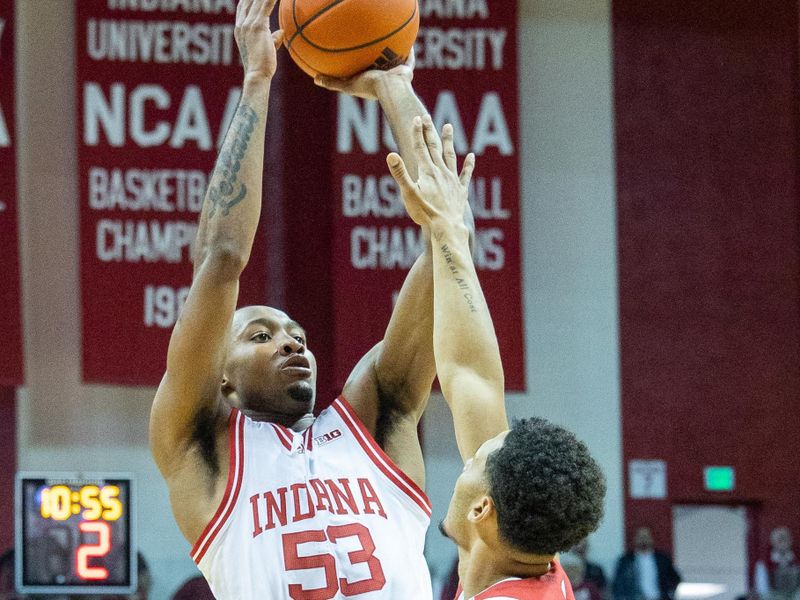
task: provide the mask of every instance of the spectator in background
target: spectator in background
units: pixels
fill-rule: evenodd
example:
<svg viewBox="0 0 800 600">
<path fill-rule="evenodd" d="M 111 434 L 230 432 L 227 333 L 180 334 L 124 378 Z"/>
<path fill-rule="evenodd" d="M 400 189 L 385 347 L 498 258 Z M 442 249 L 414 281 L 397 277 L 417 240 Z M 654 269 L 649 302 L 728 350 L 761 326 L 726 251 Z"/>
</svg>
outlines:
<svg viewBox="0 0 800 600">
<path fill-rule="evenodd" d="M 785 527 L 777 527 L 770 534 L 770 553 L 768 561 L 758 561 L 756 565 L 755 580 L 755 587 L 759 597 L 763 600 L 800 600 L 800 564 L 792 549 L 793 540 L 789 529 Z"/>
<path fill-rule="evenodd" d="M 0 555 L 0 600 L 72 600 L 65 596 L 55 596 L 51 595 L 45 596 L 20 594 L 15 591 L 15 560 L 16 554 L 14 548 L 10 548 Z"/>
<path fill-rule="evenodd" d="M 584 557 L 577 553 L 571 551 L 567 553 L 561 554 L 560 559 L 561 566 L 572 584 L 573 592 L 575 600 L 602 600 L 603 597 L 601 592 L 595 584 L 586 577 L 587 569 L 587 564 Z"/>
<path fill-rule="evenodd" d="M 604 597 L 606 593 L 607 581 L 605 575 L 601 566 L 588 560 L 588 538 L 585 538 L 573 547 L 570 552 L 576 554 L 583 560 L 585 573 L 584 578 L 586 581 L 592 583 Z"/>
<path fill-rule="evenodd" d="M 443 582 L 442 588 L 439 594 L 439 600 L 452 600 L 456 595 L 459 583 L 458 568 L 458 557 L 453 562 L 449 571 Z"/>
<path fill-rule="evenodd" d="M 152 584 L 152 580 L 147 562 L 141 552 L 137 552 L 137 590 L 133 594 L 127 595 L 104 596 L 101 600 L 149 600 L 149 595 Z"/>
<path fill-rule="evenodd" d="M 204 577 L 198 576 L 186 581 L 176 593 L 172 596 L 172 600 L 216 600 L 212 592 Z"/>
<path fill-rule="evenodd" d="M 617 564 L 613 585 L 613 593 L 615 600 L 673 600 L 676 589 L 681 579 L 668 554 L 654 549 L 654 543 L 651 530 L 647 527 L 641 527 L 636 530 L 633 541 L 633 549 L 621 556 Z"/>
<path fill-rule="evenodd" d="M 13 547 L 4 552 L 0 557 L 0 600 L 22 600 L 23 596 L 15 593 L 14 580 L 14 557 L 15 555 Z"/>
</svg>

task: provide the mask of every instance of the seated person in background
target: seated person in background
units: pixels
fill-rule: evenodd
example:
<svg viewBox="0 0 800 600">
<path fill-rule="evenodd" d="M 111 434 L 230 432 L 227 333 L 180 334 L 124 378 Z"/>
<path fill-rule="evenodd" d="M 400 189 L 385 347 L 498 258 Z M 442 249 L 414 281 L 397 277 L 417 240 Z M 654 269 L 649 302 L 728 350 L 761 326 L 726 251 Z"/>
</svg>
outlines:
<svg viewBox="0 0 800 600">
<path fill-rule="evenodd" d="M 0 554 L 0 600 L 22 600 L 23 596 L 15 594 L 14 579 L 15 575 L 14 568 L 15 550 L 11 548 Z"/>
<path fill-rule="evenodd" d="M 559 561 L 571 584 L 575 600 L 602 600 L 602 594 L 594 583 L 586 578 L 586 563 L 584 558 L 576 553 L 570 552 L 559 555 Z"/>
<path fill-rule="evenodd" d="M 410 217 L 430 234 L 433 258 L 434 300 L 434 357 L 443 394 L 453 414 L 456 438 L 465 466 L 456 483 L 450 506 L 440 529 L 458 545 L 460 587 L 458 599 L 519 598 L 549 600 L 572 600 L 571 587 L 556 559 L 556 553 L 567 549 L 595 530 L 602 516 L 606 485 L 603 474 L 583 443 L 567 430 L 537 417 L 516 421 L 509 430 L 505 407 L 504 377 L 496 336 L 470 253 L 467 230 L 463 218 L 467 205 L 468 187 L 474 164 L 474 156 L 468 155 L 462 174 L 458 175 L 452 127 L 446 124 L 441 141 L 430 119 L 415 119 L 413 129 L 419 176 L 416 182 L 409 176 L 402 158 L 393 152 L 386 160 L 400 188 Z"/>
<path fill-rule="evenodd" d="M 755 590 L 762 600 L 800 600 L 800 563 L 794 553 L 792 547 L 793 541 L 791 533 L 787 527 L 776 527 L 770 534 L 770 555 L 767 561 L 760 560 L 756 564 L 755 579 Z"/>
<path fill-rule="evenodd" d="M 133 594 L 127 595 L 104 596 L 101 600 L 149 600 L 150 590 L 152 586 L 152 581 L 148 564 L 141 552 L 137 552 L 137 590 Z M 89 600 L 97 596 L 91 596 Z"/>
<path fill-rule="evenodd" d="M 570 550 L 571 552 L 579 556 L 583 561 L 585 569 L 584 579 L 588 582 L 592 583 L 603 596 L 606 592 L 607 583 L 605 575 L 601 566 L 588 560 L 588 538 L 584 538 Z"/>
<path fill-rule="evenodd" d="M 680 576 L 667 553 L 654 549 L 653 535 L 649 527 L 639 527 L 635 532 L 633 540 L 633 549 L 624 554 L 618 561 L 613 584 L 613 593 L 615 600 L 670 600 L 674 598 L 676 589 L 681 580 Z"/>
<path fill-rule="evenodd" d="M 216 600 L 212 592 L 204 577 L 198 576 L 186 581 L 175 593 L 172 597 L 172 600 Z"/>
<path fill-rule="evenodd" d="M 458 570 L 458 558 L 456 557 L 441 584 L 441 588 L 439 591 L 438 600 L 453 600 L 457 593 L 459 585 Z"/>
</svg>

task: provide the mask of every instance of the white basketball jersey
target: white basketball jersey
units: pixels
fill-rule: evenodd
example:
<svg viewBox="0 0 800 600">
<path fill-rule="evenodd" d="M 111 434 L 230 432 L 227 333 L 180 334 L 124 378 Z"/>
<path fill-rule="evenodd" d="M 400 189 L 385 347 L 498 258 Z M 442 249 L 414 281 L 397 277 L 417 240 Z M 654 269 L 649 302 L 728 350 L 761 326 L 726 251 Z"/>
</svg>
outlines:
<svg viewBox="0 0 800 600">
<path fill-rule="evenodd" d="M 218 600 L 327 600 L 336 598 L 428 600 L 432 595 L 429 573 L 423 555 L 425 534 L 430 521 L 431 507 L 426 495 L 381 450 L 344 398 L 340 397 L 302 434 L 272 423 L 254 421 L 233 409 L 229 423 L 230 452 L 227 488 L 218 510 L 195 545 L 191 553 Z"/>
</svg>

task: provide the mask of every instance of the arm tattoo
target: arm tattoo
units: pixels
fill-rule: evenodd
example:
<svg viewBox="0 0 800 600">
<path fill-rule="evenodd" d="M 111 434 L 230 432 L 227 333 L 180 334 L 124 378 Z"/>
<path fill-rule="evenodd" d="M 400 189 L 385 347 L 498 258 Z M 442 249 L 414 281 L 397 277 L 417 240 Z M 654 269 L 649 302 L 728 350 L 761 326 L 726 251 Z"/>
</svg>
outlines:
<svg viewBox="0 0 800 600">
<path fill-rule="evenodd" d="M 442 244 L 440 249 L 450 272 L 456 284 L 463 293 L 463 297 L 469 307 L 471 313 L 477 313 L 478 310 L 475 304 L 475 298 L 469 284 L 465 279 L 461 277 L 457 267 L 454 263 L 452 253 L 447 244 Z"/>
<path fill-rule="evenodd" d="M 241 161 L 247 150 L 253 130 L 258 119 L 256 112 L 250 107 L 242 103 L 238 108 L 231 127 L 235 129 L 233 133 L 233 139 L 225 144 L 219 156 L 215 170 L 219 180 L 209 188 L 208 199 L 212 203 L 207 218 L 214 218 L 219 207 L 223 216 L 227 216 L 232 208 L 244 200 L 247 192 L 245 184 L 238 181 L 238 176 L 241 166 Z M 238 183 L 239 189 L 235 189 Z"/>
</svg>

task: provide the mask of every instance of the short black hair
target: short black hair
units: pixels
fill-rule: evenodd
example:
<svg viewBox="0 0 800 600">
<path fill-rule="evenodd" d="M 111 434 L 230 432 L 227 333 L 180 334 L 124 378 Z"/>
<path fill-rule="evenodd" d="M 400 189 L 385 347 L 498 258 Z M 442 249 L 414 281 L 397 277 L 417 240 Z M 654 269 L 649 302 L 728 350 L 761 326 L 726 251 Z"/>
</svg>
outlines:
<svg viewBox="0 0 800 600">
<path fill-rule="evenodd" d="M 486 472 L 490 495 L 495 503 L 500 537 L 513 548 L 527 553 L 548 555 L 568 549 L 597 528 L 602 517 L 606 485 L 604 475 L 585 444 L 569 431 L 542 418 L 534 417 L 515 421 L 500 448 L 492 452 L 487 459 Z"/>
</svg>

